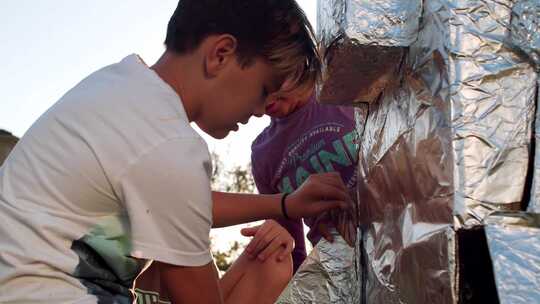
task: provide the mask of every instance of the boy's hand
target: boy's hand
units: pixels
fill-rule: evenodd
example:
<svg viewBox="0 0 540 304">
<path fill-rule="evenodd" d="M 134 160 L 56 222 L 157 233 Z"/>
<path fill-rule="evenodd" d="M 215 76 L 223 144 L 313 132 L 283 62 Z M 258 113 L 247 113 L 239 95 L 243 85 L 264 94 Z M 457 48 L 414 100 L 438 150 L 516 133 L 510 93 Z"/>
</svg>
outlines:
<svg viewBox="0 0 540 304">
<path fill-rule="evenodd" d="M 339 208 L 343 210 L 349 210 L 354 207 L 352 199 L 339 174 L 335 172 L 310 175 L 307 179 L 301 186 L 287 197 L 285 203 L 289 218 L 298 219 L 305 217 L 314 217 L 328 210 Z"/>
<path fill-rule="evenodd" d="M 308 239 L 318 233 L 329 242 L 333 244 L 334 238 L 334 233 L 332 231 L 335 229 L 341 236 L 349 246 L 354 247 L 356 242 L 356 227 L 357 223 L 353 212 L 343 212 L 339 210 L 332 210 L 332 211 L 323 213 L 323 214 L 315 218 L 312 223 L 312 227 L 308 234 Z"/>
<path fill-rule="evenodd" d="M 276 251 L 281 249 L 281 252 L 278 257 L 278 261 L 283 261 L 287 256 L 291 254 L 294 248 L 294 240 L 284 227 L 273 220 L 267 220 L 261 225 L 242 229 L 241 234 L 245 236 L 252 236 L 253 238 L 245 249 L 250 259 L 259 259 L 260 261 L 264 261 Z"/>
<path fill-rule="evenodd" d="M 315 230 L 324 238 L 329 242 L 333 244 L 334 238 L 330 230 L 333 226 L 333 225 L 328 217 L 325 217 L 319 221 L 316 222 Z"/>
</svg>

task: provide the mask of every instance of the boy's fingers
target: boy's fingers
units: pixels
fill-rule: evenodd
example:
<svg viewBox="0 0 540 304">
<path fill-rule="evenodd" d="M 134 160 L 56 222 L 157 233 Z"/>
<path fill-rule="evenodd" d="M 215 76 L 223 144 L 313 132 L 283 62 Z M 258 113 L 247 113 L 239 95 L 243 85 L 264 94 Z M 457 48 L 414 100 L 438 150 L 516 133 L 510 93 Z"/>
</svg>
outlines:
<svg viewBox="0 0 540 304">
<path fill-rule="evenodd" d="M 333 186 L 339 187 L 344 186 L 343 182 L 339 173 L 335 172 L 330 172 L 325 174 L 324 174 L 320 177 L 325 183 L 335 185 Z"/>
<path fill-rule="evenodd" d="M 294 242 L 286 242 L 286 245 L 284 250 L 282 250 L 282 251 L 278 258 L 278 261 L 283 261 L 287 256 L 291 254 L 294 248 Z"/>
<path fill-rule="evenodd" d="M 252 242 L 250 244 L 249 248 L 249 252 L 250 252 L 255 256 L 261 251 L 260 247 L 266 247 L 267 243 L 266 245 L 264 240 L 272 236 L 268 235 L 271 233 L 272 227 L 271 225 L 264 223 L 261 227 L 257 233 L 253 238 Z"/>
<path fill-rule="evenodd" d="M 325 194 L 323 196 L 327 199 L 331 200 L 335 200 L 350 201 L 351 199 L 347 190 L 344 188 L 337 187 L 333 185 L 325 184 L 320 190 L 320 191 Z"/>
<path fill-rule="evenodd" d="M 333 237 L 329 230 L 328 225 L 325 223 L 319 223 L 318 227 L 319 232 L 328 242 L 333 243 L 334 238 Z"/>
<path fill-rule="evenodd" d="M 254 249 L 253 254 L 256 255 L 260 254 L 263 251 L 274 242 L 274 241 L 279 235 L 278 233 L 274 232 L 269 232 L 260 240 Z"/>
<path fill-rule="evenodd" d="M 282 244 L 278 241 L 276 240 L 272 242 L 258 255 L 258 259 L 261 261 L 264 261 L 278 249 Z"/>
<path fill-rule="evenodd" d="M 258 234 L 256 234 L 246 248 L 246 251 L 252 255 L 254 253 L 257 246 L 260 241 L 260 238 L 257 237 Z"/>
<path fill-rule="evenodd" d="M 335 172 L 332 172 L 332 174 L 328 174 L 321 178 L 320 181 L 325 184 L 330 185 L 339 189 L 343 189 L 343 190 L 347 189 L 344 182 L 339 173 Z"/>
<path fill-rule="evenodd" d="M 258 230 L 259 230 L 260 226 L 255 226 L 257 227 L 250 227 L 241 229 L 241 231 L 240 231 L 243 236 L 251 236 L 255 235 Z"/>
<path fill-rule="evenodd" d="M 256 252 L 256 248 L 263 238 L 271 228 L 271 225 L 263 224 L 259 226 L 257 231 L 253 237 L 252 241 L 250 242 L 246 248 L 247 249 L 248 253 L 252 253 Z"/>
<path fill-rule="evenodd" d="M 335 200 L 333 201 L 323 201 L 318 204 L 318 210 L 316 210 L 317 215 L 318 214 L 329 210 L 335 209 L 348 210 L 350 209 L 349 204 L 343 201 Z"/>
<path fill-rule="evenodd" d="M 258 253 L 262 252 L 262 251 L 273 243 L 279 240 L 279 231 L 276 231 L 272 230 L 274 231 L 269 231 L 264 238 L 259 244 L 258 250 L 257 251 Z"/>
</svg>

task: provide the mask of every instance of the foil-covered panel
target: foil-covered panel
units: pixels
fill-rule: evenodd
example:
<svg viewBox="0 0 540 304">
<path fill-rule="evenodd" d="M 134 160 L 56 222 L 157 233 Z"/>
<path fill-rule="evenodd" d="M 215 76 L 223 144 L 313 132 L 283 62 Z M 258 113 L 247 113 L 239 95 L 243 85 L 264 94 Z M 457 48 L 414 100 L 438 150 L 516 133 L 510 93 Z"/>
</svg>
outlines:
<svg viewBox="0 0 540 304">
<path fill-rule="evenodd" d="M 360 174 L 359 185 L 359 222 L 366 227 L 364 249 L 367 257 L 366 298 L 368 303 L 453 303 L 452 281 L 453 253 L 449 245 L 452 237 L 452 201 L 453 197 L 452 172 L 451 134 L 447 106 L 441 98 L 433 97 L 429 85 L 418 75 L 407 75 L 403 81 L 403 87 L 386 95 L 379 104 L 371 105 L 360 150 L 359 167 Z"/>
<path fill-rule="evenodd" d="M 450 239 L 453 235 L 453 231 L 443 224 L 437 231 L 432 229 L 436 227 L 423 227 L 423 224 L 418 224 L 407 229 L 411 239 L 405 240 L 410 242 L 407 247 L 392 246 L 399 238 L 392 235 L 386 235 L 384 242 L 372 233 L 367 233 L 366 246 L 366 254 L 370 257 L 366 280 L 366 298 L 369 303 L 453 303 L 453 295 L 451 273 L 449 266 L 449 258 L 452 254 L 448 251 Z"/>
<path fill-rule="evenodd" d="M 405 50 L 409 46 L 417 39 L 418 30 L 422 9 L 422 0 L 328 0 L 318 2 L 318 32 L 321 45 L 321 50 L 324 54 L 323 75 L 323 82 L 317 91 L 318 99 L 321 103 L 334 104 L 357 104 L 361 102 L 371 103 L 375 101 L 385 89 L 396 85 L 396 76 L 399 72 Z"/>
<path fill-rule="evenodd" d="M 344 29 L 347 25 L 347 14 L 348 0 L 317 0 L 317 29 L 318 39 L 321 44 L 321 47 L 325 49 L 333 43 L 344 31 Z"/>
<path fill-rule="evenodd" d="M 534 62 L 534 47 L 528 49 L 511 41 L 511 25 L 518 11 L 514 6 L 520 1 L 446 0 L 429 0 L 416 7 L 416 24 L 409 18 L 402 19 L 401 29 L 418 28 L 410 40 L 391 40 L 386 37 L 395 37 L 392 26 L 384 28 L 371 23 L 370 15 L 378 5 L 393 5 L 397 1 L 348 1 L 328 0 L 319 2 L 319 31 L 325 60 L 322 83 L 318 88 L 319 100 L 324 103 L 365 104 L 367 117 L 359 126 L 363 133 L 359 151 L 358 216 L 362 231 L 359 248 L 363 270 L 359 285 L 363 303 L 456 303 L 457 272 L 455 230 L 481 225 L 484 218 L 494 210 L 518 210 L 522 201 L 530 155 L 529 151 L 536 100 L 537 78 Z M 386 16 L 386 12 L 379 12 L 379 18 Z M 388 17 L 394 14 L 389 6 Z M 403 5 L 413 2 L 401 1 Z"/>
<path fill-rule="evenodd" d="M 540 102 L 540 76 L 537 75 L 538 80 L 537 87 L 537 96 L 535 126 L 534 134 L 535 146 L 534 154 L 535 156 L 534 163 L 533 176 L 532 187 L 527 209 L 528 212 L 539 213 L 540 215 L 540 109 L 538 109 Z"/>
<path fill-rule="evenodd" d="M 377 102 L 370 104 L 359 156 L 359 171 L 360 223 L 366 226 L 364 248 L 366 255 L 366 303 L 454 303 L 455 299 L 455 278 L 454 234 L 452 228 L 452 215 L 454 194 L 453 177 L 452 129 L 448 96 L 448 80 L 445 41 L 447 29 L 444 25 L 448 17 L 448 11 L 440 1 L 426 1 L 418 38 L 410 47 L 399 74 L 399 88 L 386 88 Z"/>
<path fill-rule="evenodd" d="M 330 243 L 324 239 L 321 239 L 312 252 L 308 256 L 277 301 L 276 304 L 298 304 L 302 303 L 317 304 L 361 304 L 360 287 L 360 274 L 358 256 L 356 248 L 358 248 L 358 242 L 356 247 L 351 247 L 335 232 L 334 242 Z"/>
<path fill-rule="evenodd" d="M 515 4 L 512 11 L 511 36 L 511 43 L 521 50 L 535 67 L 538 73 L 540 70 L 540 0 L 520 0 Z M 538 87 L 540 87 L 540 77 L 537 73 L 537 94 L 535 129 L 535 149 L 534 153 L 535 155 L 533 177 L 533 181 L 530 199 L 527 210 L 530 212 L 540 213 L 540 112 L 538 108 L 540 104 L 540 95 L 538 92 Z"/>
<path fill-rule="evenodd" d="M 495 210 L 519 210 L 525 186 L 525 182 L 529 159 L 529 147 L 535 107 L 536 81 L 536 73 L 532 65 L 516 53 L 505 41 L 509 33 L 513 1 L 508 0 L 494 1 L 471 1 L 443 0 L 443 4 L 449 9 L 448 35 L 448 66 L 450 85 L 451 119 L 453 132 L 455 201 L 454 210 L 461 224 L 468 226 L 479 224 L 486 215 Z"/>
<path fill-rule="evenodd" d="M 510 214 L 499 213 L 487 218 L 485 231 L 493 267 L 499 300 L 501 304 L 523 304 L 540 303 L 540 215 L 520 213 Z"/>
<path fill-rule="evenodd" d="M 540 0 L 517 0 L 512 10 L 511 33 L 511 43 L 525 53 L 533 64 L 535 65 L 537 70 L 540 70 Z"/>
<path fill-rule="evenodd" d="M 318 28 L 319 36 L 323 44 L 330 45 L 338 35 L 344 35 L 362 45 L 377 45 L 382 46 L 405 47 L 409 46 L 416 40 L 422 9 L 422 0 L 329 0 L 327 1 L 319 1 L 318 12 Z"/>
<path fill-rule="evenodd" d="M 375 103 L 385 89 L 397 87 L 399 78 L 395 77 L 399 74 L 405 52 L 405 48 L 397 47 L 363 46 L 344 37 L 338 40 L 328 49 L 324 58 L 323 80 L 317 91 L 317 98 L 320 103 L 337 105 L 346 104 Z"/>
</svg>

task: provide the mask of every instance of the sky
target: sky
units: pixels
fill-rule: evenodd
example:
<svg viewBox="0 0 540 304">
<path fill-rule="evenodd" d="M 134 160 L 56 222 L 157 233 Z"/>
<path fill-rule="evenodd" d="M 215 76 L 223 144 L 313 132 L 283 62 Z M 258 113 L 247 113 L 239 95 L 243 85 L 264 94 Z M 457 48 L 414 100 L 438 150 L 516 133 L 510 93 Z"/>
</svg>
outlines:
<svg viewBox="0 0 540 304">
<path fill-rule="evenodd" d="M 167 23 L 177 4 L 177 0 L 161 0 L 157 1 L 139 0 L 96 0 L 92 1 L 72 0 L 1 0 L 0 5 L 0 61 L 0 129 L 5 129 L 17 136 L 22 136 L 35 120 L 60 98 L 63 94 L 92 72 L 110 64 L 117 62 L 129 54 L 137 53 L 149 64 L 155 63 L 164 50 L 163 43 L 165 36 Z M 204 134 L 203 138 L 207 141 L 210 150 L 220 154 L 226 168 L 246 164 L 250 158 L 250 146 L 253 139 L 269 122 L 268 117 L 254 118 L 237 132 L 230 134 L 226 139 L 218 141 Z M 217 248 L 224 248 L 238 234 L 238 228 L 216 230 L 213 235 Z M 297 0 L 314 26 L 316 26 L 316 0 Z"/>
</svg>

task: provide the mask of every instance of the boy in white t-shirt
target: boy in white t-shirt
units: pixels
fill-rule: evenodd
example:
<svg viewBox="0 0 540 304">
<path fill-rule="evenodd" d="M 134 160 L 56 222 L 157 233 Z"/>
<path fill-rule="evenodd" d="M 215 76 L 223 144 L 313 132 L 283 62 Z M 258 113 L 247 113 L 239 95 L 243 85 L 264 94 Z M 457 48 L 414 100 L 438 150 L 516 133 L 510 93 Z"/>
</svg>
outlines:
<svg viewBox="0 0 540 304">
<path fill-rule="evenodd" d="M 211 162 L 206 144 L 190 126 L 193 121 L 205 132 L 216 138 L 222 138 L 253 115 L 262 116 L 269 96 L 278 90 L 286 79 L 292 80 L 286 90 L 310 90 L 319 73 L 319 61 L 312 38 L 312 31 L 303 13 L 294 0 L 181 0 L 170 21 L 165 43 L 167 50 L 155 65 L 149 67 L 136 55 L 128 56 L 120 62 L 101 69 L 80 82 L 39 118 L 18 143 L 0 169 L 0 303 L 131 303 L 134 280 L 150 260 L 155 261 L 159 281 L 173 303 L 269 303 L 282 286 L 271 279 L 264 280 L 250 265 L 253 259 L 244 259 L 219 282 L 209 249 L 209 231 L 211 227 L 221 227 L 255 220 L 310 217 L 333 208 L 348 208 L 350 199 L 341 179 L 335 174 L 313 175 L 296 191 L 288 195 L 241 195 L 210 191 Z M 281 254 L 290 252 L 289 241 L 279 228 L 267 225 L 247 232 L 258 245 L 248 256 L 270 253 L 268 268 L 286 269 L 291 266 Z"/>
</svg>

